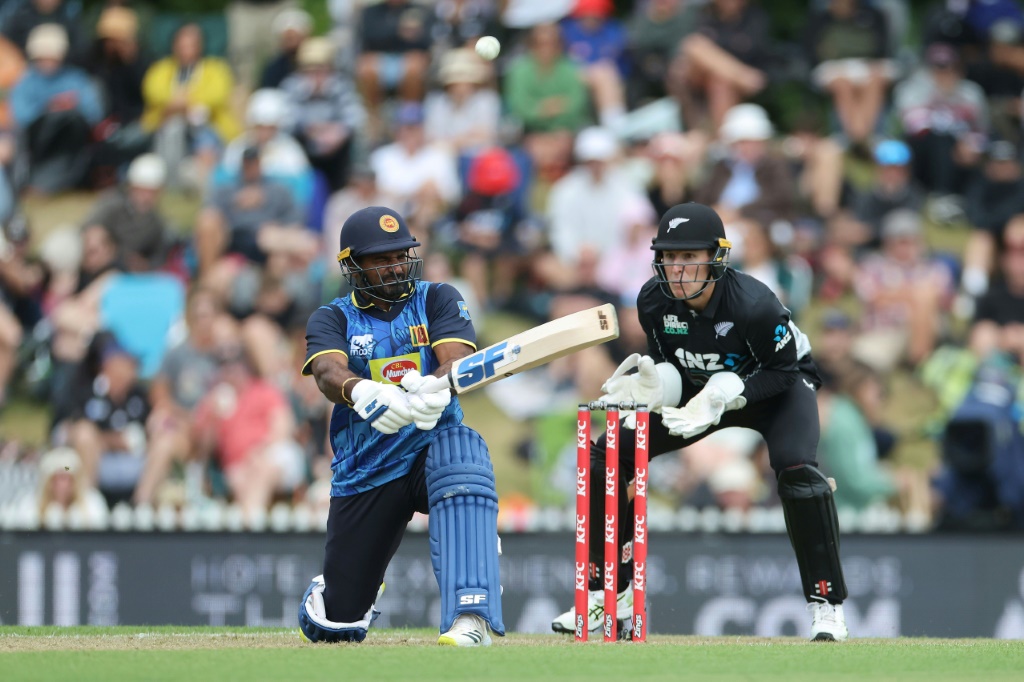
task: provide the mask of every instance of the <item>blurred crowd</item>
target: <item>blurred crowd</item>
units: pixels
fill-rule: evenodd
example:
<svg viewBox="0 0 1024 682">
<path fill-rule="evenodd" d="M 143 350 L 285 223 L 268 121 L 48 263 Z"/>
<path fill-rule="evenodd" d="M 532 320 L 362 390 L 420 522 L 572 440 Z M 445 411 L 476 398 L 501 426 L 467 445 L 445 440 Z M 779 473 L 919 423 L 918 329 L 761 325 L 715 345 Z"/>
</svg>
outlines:
<svg viewBox="0 0 1024 682">
<path fill-rule="evenodd" d="M 345 291 L 335 259 L 341 223 L 356 209 L 383 203 L 403 212 L 422 247 L 427 279 L 454 282 L 465 296 L 484 340 L 491 320 L 511 315 L 527 326 L 605 301 L 618 305 L 622 338 L 488 388 L 504 419 L 523 423 L 514 457 L 530 474 L 531 487 L 505 496 L 501 512 L 511 519 L 571 503 L 575 405 L 600 395 L 600 385 L 627 353 L 646 350 L 633 308 L 639 287 L 651 276 L 649 245 L 662 212 L 690 199 L 716 207 L 733 244 L 731 265 L 767 283 L 809 333 L 822 371 L 820 463 L 838 481 L 837 502 L 845 513 L 895 509 L 922 527 L 1024 527 L 1024 186 L 1021 103 L 1024 90 L 1024 9 L 1014 0 L 830 0 L 773 5 L 755 0 L 642 0 L 618 7 L 610 0 L 327 0 L 233 0 L 197 13 L 169 13 L 160 3 L 117 0 L 6 0 L 0 10 L 0 408 L 20 399 L 49 409 L 48 441 L 40 448 L 0 435 L 0 516 L 11 526 L 59 525 L 64 513 L 80 527 L 105 524 L 111 507 L 172 510 L 229 502 L 243 521 L 263 517 L 273 505 L 323 511 L 330 479 L 329 406 L 312 380 L 299 375 L 308 313 Z M 773 479 L 757 434 L 730 429 L 657 463 L 651 478 L 657 504 L 746 511 L 770 504 Z M 916 463 L 899 456 L 906 429 L 899 376 L 936 397 L 926 437 L 938 456 Z M 82 189 L 95 198 L 73 225 L 33 224 L 24 207 Z M 472 48 L 483 34 L 501 39 L 500 57 L 486 62 Z M 4 468 L 32 469 L 33 484 L 4 484 Z M 319 27 L 307 10 L 317 5 L 330 20 Z M 183 221 L 170 205 L 194 207 Z"/>
</svg>

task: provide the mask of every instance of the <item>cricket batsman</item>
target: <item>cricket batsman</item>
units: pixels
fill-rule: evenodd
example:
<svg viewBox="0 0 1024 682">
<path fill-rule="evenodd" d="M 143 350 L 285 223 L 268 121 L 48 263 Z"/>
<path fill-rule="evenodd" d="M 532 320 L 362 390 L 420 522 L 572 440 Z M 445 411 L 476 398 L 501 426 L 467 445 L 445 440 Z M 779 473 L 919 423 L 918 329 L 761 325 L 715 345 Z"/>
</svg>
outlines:
<svg viewBox="0 0 1024 682">
<path fill-rule="evenodd" d="M 443 375 L 454 362 L 476 351 L 476 336 L 469 312 L 459 292 L 448 284 L 421 281 L 423 262 L 416 254 L 417 243 L 400 214 L 386 207 L 370 207 L 351 214 L 342 227 L 338 260 L 353 292 L 313 311 L 307 326 L 307 353 L 302 374 L 313 375 L 322 393 L 334 403 L 329 435 L 334 448 L 332 489 L 322 576 L 315 577 L 303 598 L 298 611 L 300 632 L 311 642 L 362 641 L 377 615 L 384 575 L 414 512 L 428 513 L 431 559 L 441 595 L 440 646 L 490 646 L 492 633 L 504 636 L 498 566 L 497 499 L 494 476 L 487 446 L 479 434 L 463 424 L 463 410 L 448 388 L 433 392 L 422 391 L 428 374 Z"/>
<path fill-rule="evenodd" d="M 652 245 L 654 277 L 645 284 L 637 298 L 638 317 L 648 339 L 648 355 L 635 354 L 626 359 L 603 386 L 602 401 L 643 403 L 662 417 L 650 419 L 650 457 L 686 447 L 720 428 L 743 427 L 758 431 L 766 442 L 811 618 L 811 640 L 839 642 L 848 638 L 842 604 L 847 595 L 839 554 L 839 526 L 830 482 L 817 467 L 816 454 L 820 428 L 815 395 L 821 384 L 806 336 L 791 322 L 791 314 L 762 282 L 728 267 L 730 247 L 721 218 L 713 209 L 697 203 L 683 203 L 666 211 Z M 604 614 L 602 583 L 602 543 L 590 544 L 589 629 L 599 630 Z M 633 604 L 629 569 L 618 571 L 617 618 L 630 620 Z M 591 449 L 595 490 L 604 489 L 605 435 Z M 634 471 L 634 439 L 622 437 L 620 444 L 620 486 L 629 483 L 623 472 Z M 626 496 L 619 497 L 619 551 L 633 537 Z M 574 632 L 574 613 L 572 609 L 552 622 L 554 632 Z M 603 496 L 591 496 L 591 518 L 603 518 Z"/>
</svg>

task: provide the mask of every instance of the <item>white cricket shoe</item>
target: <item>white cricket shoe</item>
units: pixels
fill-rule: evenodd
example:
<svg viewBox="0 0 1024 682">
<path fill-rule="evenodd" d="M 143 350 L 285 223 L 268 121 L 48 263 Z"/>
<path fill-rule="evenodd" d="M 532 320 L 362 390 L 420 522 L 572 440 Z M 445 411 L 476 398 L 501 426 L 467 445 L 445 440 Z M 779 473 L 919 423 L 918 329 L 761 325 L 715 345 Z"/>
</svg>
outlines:
<svg viewBox="0 0 1024 682">
<path fill-rule="evenodd" d="M 593 632 L 602 630 L 605 612 L 604 607 L 604 590 L 588 592 L 588 631 Z M 620 630 L 624 627 L 623 621 L 627 624 L 631 623 L 633 612 L 633 593 L 632 584 L 617 595 L 616 616 Z M 552 631 L 559 633 L 567 633 L 571 634 L 575 632 L 575 606 L 568 611 L 555 618 L 552 622 Z"/>
<path fill-rule="evenodd" d="M 848 638 L 849 634 L 846 624 L 842 605 L 829 603 L 825 601 L 815 601 L 808 604 L 808 608 L 813 615 L 810 637 L 810 641 L 844 641 Z"/>
<path fill-rule="evenodd" d="M 489 626 L 482 617 L 471 614 L 460 614 L 455 620 L 450 630 L 439 636 L 438 644 L 444 646 L 468 647 L 483 646 L 489 646 L 493 643 L 489 633 Z"/>
</svg>

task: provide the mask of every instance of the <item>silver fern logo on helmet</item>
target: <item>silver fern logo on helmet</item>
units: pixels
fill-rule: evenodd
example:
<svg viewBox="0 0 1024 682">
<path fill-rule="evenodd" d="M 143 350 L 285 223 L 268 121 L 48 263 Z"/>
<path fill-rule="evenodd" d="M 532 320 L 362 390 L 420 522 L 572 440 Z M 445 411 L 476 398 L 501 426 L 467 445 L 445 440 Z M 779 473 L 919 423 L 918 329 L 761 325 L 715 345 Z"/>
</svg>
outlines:
<svg viewBox="0 0 1024 682">
<path fill-rule="evenodd" d="M 716 338 L 725 337 L 729 331 L 733 328 L 734 324 L 733 322 L 721 322 L 714 325 L 714 328 L 716 332 Z"/>
</svg>

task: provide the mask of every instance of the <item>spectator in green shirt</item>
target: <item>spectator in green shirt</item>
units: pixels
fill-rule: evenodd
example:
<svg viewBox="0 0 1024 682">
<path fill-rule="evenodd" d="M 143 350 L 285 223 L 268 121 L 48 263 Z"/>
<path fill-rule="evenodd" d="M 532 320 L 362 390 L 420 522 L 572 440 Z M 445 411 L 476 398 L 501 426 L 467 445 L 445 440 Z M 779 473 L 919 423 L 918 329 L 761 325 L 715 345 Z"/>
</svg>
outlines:
<svg viewBox="0 0 1024 682">
<path fill-rule="evenodd" d="M 562 169 L 568 164 L 574 133 L 589 123 L 589 106 L 587 90 L 582 74 L 578 67 L 566 57 L 558 26 L 551 24 L 541 24 L 532 29 L 529 40 L 529 51 L 511 62 L 505 80 L 504 97 L 508 110 L 522 125 L 525 136 L 524 142 L 531 156 L 542 174 Z"/>
</svg>

